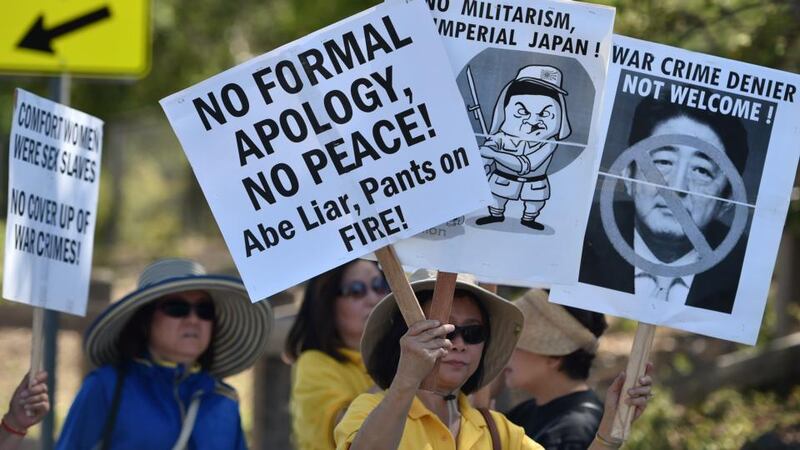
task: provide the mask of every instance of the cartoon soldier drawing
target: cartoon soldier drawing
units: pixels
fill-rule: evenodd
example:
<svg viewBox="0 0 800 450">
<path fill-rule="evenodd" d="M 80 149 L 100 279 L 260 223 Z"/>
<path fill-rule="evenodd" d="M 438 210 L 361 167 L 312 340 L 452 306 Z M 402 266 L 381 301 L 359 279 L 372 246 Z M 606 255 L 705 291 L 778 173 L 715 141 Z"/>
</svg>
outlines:
<svg viewBox="0 0 800 450">
<path fill-rule="evenodd" d="M 520 224 L 535 230 L 544 230 L 544 225 L 535 221 L 551 195 L 547 172 L 558 143 L 570 135 L 571 131 L 566 110 L 565 96 L 567 92 L 562 89 L 562 72 L 555 67 L 542 65 L 530 65 L 521 69 L 515 79 L 505 86 L 498 97 L 493 116 L 489 136 L 480 148 L 484 160 L 495 205 L 488 207 L 489 215 L 476 220 L 476 225 L 484 225 L 503 221 L 506 206 L 509 201 L 523 201 L 524 212 Z"/>
</svg>

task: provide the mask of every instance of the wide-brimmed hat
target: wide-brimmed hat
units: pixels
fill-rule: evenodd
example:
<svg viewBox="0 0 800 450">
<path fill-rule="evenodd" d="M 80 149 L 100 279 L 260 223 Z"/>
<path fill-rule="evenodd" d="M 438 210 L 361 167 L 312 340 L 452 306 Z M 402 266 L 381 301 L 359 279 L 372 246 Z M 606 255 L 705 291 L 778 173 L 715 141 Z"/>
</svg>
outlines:
<svg viewBox="0 0 800 450">
<path fill-rule="evenodd" d="M 267 301 L 252 304 L 240 279 L 226 276 L 206 274 L 206 270 L 199 263 L 181 259 L 166 259 L 149 265 L 140 276 L 137 289 L 108 307 L 90 326 L 85 337 L 84 347 L 91 363 L 97 366 L 119 362 L 121 357 L 118 340 L 122 331 L 133 316 L 140 308 L 166 295 L 186 291 L 206 291 L 211 297 L 215 306 L 215 335 L 210 345 L 213 350 L 213 360 L 209 371 L 212 375 L 222 378 L 241 372 L 251 366 L 265 351 L 268 337 L 273 323 L 273 313 Z"/>
<path fill-rule="evenodd" d="M 523 326 L 524 319 L 520 310 L 510 302 L 495 294 L 477 285 L 474 277 L 464 274 L 458 274 L 455 288 L 472 294 L 485 309 L 489 317 L 490 336 L 488 346 L 484 349 L 483 366 L 483 375 L 477 386 L 479 388 L 489 383 L 503 370 L 515 347 Z M 390 294 L 375 306 L 367 320 L 361 342 L 361 352 L 365 365 L 369 368 L 371 358 L 380 355 L 373 355 L 375 348 L 391 326 L 393 317 L 398 317 L 399 311 L 394 294 Z M 433 291 L 437 279 L 431 273 L 423 270 L 415 272 L 410 278 L 412 290 L 416 293 L 424 291 Z"/>
<path fill-rule="evenodd" d="M 598 342 L 597 337 L 574 317 L 562 306 L 548 302 L 548 293 L 538 289 L 531 289 L 520 299 L 515 302 L 523 313 L 525 322 L 525 327 L 517 344 L 518 348 L 533 353 L 550 356 L 562 356 L 570 354 L 577 350 L 582 349 L 592 354 L 596 353 Z"/>
</svg>

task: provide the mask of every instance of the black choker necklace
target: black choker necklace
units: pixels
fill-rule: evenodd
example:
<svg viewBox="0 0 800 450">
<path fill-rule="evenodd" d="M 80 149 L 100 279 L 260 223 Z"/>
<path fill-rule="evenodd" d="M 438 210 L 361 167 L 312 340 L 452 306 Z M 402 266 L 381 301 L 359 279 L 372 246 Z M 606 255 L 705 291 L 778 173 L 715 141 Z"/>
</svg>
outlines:
<svg viewBox="0 0 800 450">
<path fill-rule="evenodd" d="M 445 401 L 452 401 L 457 399 L 457 395 L 453 393 L 443 393 L 435 391 L 424 389 L 419 389 L 420 391 L 437 395 L 441 396 Z"/>
</svg>

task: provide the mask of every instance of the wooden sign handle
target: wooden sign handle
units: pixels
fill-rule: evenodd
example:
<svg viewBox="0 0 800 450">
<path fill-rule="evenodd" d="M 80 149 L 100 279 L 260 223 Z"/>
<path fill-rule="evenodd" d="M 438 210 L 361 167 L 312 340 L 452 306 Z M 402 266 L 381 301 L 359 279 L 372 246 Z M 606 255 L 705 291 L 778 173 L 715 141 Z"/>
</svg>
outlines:
<svg viewBox="0 0 800 450">
<path fill-rule="evenodd" d="M 398 306 L 405 321 L 408 326 L 425 318 L 424 314 L 405 274 L 393 246 L 389 245 L 381 248 L 375 251 L 376 256 L 387 279 L 397 302 Z"/>
<path fill-rule="evenodd" d="M 446 272 L 438 271 L 433 294 L 432 302 L 428 319 L 437 320 L 441 323 L 449 323 L 450 315 L 455 288 L 456 283 L 457 273 Z M 426 390 L 437 391 L 437 377 L 439 365 L 438 359 L 436 363 L 429 375 L 422 382 L 421 387 Z"/>
<path fill-rule="evenodd" d="M 44 349 L 44 343 L 43 339 L 44 335 L 44 326 L 43 328 L 45 309 L 38 307 L 34 307 L 33 310 L 32 337 L 31 357 L 30 364 L 30 370 L 28 378 L 28 383 L 29 387 L 33 386 L 36 375 L 41 370 L 42 364 L 42 357 Z"/>
<path fill-rule="evenodd" d="M 472 395 L 471 402 L 475 408 L 490 408 L 491 404 L 491 399 L 492 383 L 489 383 L 474 393 Z M 497 293 L 497 284 L 490 284 L 480 283 L 479 285 L 485 289 L 493 293 Z"/>
<path fill-rule="evenodd" d="M 638 379 L 644 375 L 652 346 L 656 326 L 640 322 L 638 325 L 631 352 L 626 370 L 626 376 L 620 396 L 616 415 L 613 424 L 611 434 L 612 439 L 624 441 L 628 438 L 633 417 L 636 408 L 625 403 L 624 400 L 627 396 L 627 392 L 636 385 Z"/>
</svg>

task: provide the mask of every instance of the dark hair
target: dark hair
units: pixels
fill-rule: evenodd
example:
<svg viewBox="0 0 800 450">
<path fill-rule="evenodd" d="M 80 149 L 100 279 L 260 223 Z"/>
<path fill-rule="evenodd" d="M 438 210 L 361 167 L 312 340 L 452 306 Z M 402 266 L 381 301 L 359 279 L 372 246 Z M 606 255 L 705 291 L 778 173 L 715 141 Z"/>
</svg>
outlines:
<svg viewBox="0 0 800 450">
<path fill-rule="evenodd" d="M 749 151 L 748 146 L 747 132 L 738 118 L 674 104 L 666 98 L 655 99 L 650 96 L 642 100 L 635 109 L 628 144 L 632 145 L 650 136 L 658 125 L 674 118 L 684 117 L 694 120 L 707 126 L 717 135 L 725 148 L 719 150 L 723 150 L 741 175 L 743 174 Z"/>
<path fill-rule="evenodd" d="M 158 299 L 139 308 L 128 321 L 119 336 L 117 342 L 117 346 L 121 356 L 121 360 L 117 363 L 122 363 L 133 359 L 146 357 L 149 351 L 149 340 L 153 317 L 158 304 Z M 214 357 L 213 348 L 213 344 L 216 333 L 216 320 L 212 322 L 211 340 L 208 347 L 200 356 L 197 361 L 203 370 L 209 370 L 213 363 Z"/>
<path fill-rule="evenodd" d="M 570 379 L 577 380 L 587 380 L 591 367 L 596 355 L 583 349 L 579 349 L 569 354 L 561 357 L 560 371 L 565 373 Z M 588 311 L 564 305 L 564 309 L 598 338 L 604 333 L 608 326 L 603 314 Z"/>
<path fill-rule="evenodd" d="M 503 104 L 505 108 L 509 104 L 510 98 L 516 95 L 538 95 L 550 97 L 556 101 L 556 103 L 560 104 L 560 100 L 559 93 L 553 89 L 544 86 L 540 84 L 528 81 L 515 81 L 517 80 L 511 82 L 508 89 Z"/>
<path fill-rule="evenodd" d="M 399 344 L 401 337 L 409 330 L 399 310 L 397 309 L 389 321 L 389 328 L 379 340 L 368 360 L 367 370 L 377 385 L 383 389 L 388 389 L 394 379 L 399 362 L 401 349 Z M 466 395 L 475 391 L 481 383 L 484 371 L 484 359 L 491 337 L 490 332 L 490 317 L 484 305 L 470 292 L 462 289 L 455 289 L 454 297 L 468 297 L 477 305 L 487 329 L 487 337 L 484 343 L 483 352 L 477 369 L 464 384 L 461 389 Z M 429 290 L 416 292 L 420 305 L 424 305 L 432 300 L 433 292 Z"/>
<path fill-rule="evenodd" d="M 342 282 L 346 269 L 352 265 L 362 260 L 357 259 L 335 268 L 310 280 L 306 287 L 301 307 L 288 334 L 284 349 L 286 356 L 293 361 L 297 359 L 302 352 L 309 350 L 317 350 L 323 352 L 338 361 L 346 361 L 345 356 L 338 350 L 344 347 L 344 343 L 336 328 L 335 317 L 335 300 L 341 294 Z"/>
</svg>

